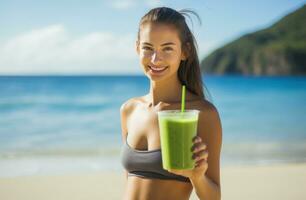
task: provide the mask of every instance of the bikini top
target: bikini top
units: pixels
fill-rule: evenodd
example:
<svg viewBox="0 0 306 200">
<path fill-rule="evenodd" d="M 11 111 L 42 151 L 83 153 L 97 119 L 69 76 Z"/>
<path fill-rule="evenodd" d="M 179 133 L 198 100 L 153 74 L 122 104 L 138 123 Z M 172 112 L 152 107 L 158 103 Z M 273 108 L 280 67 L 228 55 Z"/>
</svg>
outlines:
<svg viewBox="0 0 306 200">
<path fill-rule="evenodd" d="M 168 180 L 175 180 L 185 182 L 190 182 L 189 178 L 171 173 L 163 169 L 162 164 L 162 158 L 161 149 L 151 150 L 152 151 L 137 150 L 131 147 L 126 141 L 123 146 L 121 152 L 121 162 L 123 166 L 127 171 L 129 176 L 136 176 L 144 178 L 154 178 Z"/>
</svg>

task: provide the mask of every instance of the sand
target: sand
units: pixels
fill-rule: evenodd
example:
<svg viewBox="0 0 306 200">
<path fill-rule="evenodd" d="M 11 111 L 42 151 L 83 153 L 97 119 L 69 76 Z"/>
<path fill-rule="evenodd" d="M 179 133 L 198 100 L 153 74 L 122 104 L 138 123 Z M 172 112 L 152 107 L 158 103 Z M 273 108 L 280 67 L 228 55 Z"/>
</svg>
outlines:
<svg viewBox="0 0 306 200">
<path fill-rule="evenodd" d="M 29 176 L 9 178 L 0 178 L 0 199 L 3 200 L 89 200 L 114 200 L 121 199 L 124 188 L 124 178 L 123 173 L 109 172 L 92 172 L 87 174 L 83 173 L 66 175 L 38 176 Z M 281 164 L 270 166 L 254 166 L 224 167 L 221 169 L 222 191 L 222 200 L 257 200 L 261 199 L 266 200 L 273 200 L 292 199 L 299 200 L 306 199 L 306 163 L 304 164 Z M 193 200 L 198 199 L 194 193 L 190 199 Z"/>
</svg>

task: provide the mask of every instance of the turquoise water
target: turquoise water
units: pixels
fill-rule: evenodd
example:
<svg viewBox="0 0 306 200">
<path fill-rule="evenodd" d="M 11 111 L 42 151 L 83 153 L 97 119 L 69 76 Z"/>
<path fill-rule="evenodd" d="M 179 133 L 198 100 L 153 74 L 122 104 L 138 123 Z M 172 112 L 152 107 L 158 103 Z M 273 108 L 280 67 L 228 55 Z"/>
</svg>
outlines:
<svg viewBox="0 0 306 200">
<path fill-rule="evenodd" d="M 0 176 L 13 176 L 52 173 L 64 173 L 76 171 L 105 170 L 122 170 L 119 155 L 121 144 L 121 134 L 119 109 L 121 104 L 129 98 L 146 94 L 149 89 L 149 82 L 145 76 L 82 76 L 10 77 L 0 76 Z M 306 162 L 306 77 L 253 77 L 231 76 L 205 76 L 204 81 L 211 95 L 209 100 L 213 102 L 219 111 L 223 129 L 223 140 L 221 165 L 266 164 L 285 162 Z"/>
</svg>

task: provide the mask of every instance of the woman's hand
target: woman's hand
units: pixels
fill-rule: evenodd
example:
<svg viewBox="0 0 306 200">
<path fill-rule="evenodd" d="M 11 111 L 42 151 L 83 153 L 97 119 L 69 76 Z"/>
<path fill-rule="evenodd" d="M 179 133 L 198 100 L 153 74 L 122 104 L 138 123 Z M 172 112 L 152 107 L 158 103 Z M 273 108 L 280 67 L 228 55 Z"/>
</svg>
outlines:
<svg viewBox="0 0 306 200">
<path fill-rule="evenodd" d="M 195 161 L 195 165 L 194 169 L 187 170 L 183 170 L 169 169 L 168 171 L 175 174 L 187 177 L 191 179 L 196 178 L 203 176 L 206 172 L 208 168 L 207 157 L 208 159 L 208 151 L 206 150 L 207 146 L 206 145 L 199 136 L 195 136 L 193 139 L 193 143 L 194 143 L 192 148 L 191 151 L 193 151 L 193 155 L 192 157 Z"/>
</svg>

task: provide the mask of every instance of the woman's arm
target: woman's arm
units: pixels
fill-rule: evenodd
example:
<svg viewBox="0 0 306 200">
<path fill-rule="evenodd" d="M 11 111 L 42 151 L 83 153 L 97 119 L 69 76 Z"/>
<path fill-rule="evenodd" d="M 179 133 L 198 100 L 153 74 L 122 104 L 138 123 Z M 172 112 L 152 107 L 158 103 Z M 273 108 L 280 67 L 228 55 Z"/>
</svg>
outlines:
<svg viewBox="0 0 306 200">
<path fill-rule="evenodd" d="M 193 177 L 190 182 L 192 183 L 196 193 L 200 200 L 221 200 L 220 171 L 220 157 L 222 142 L 222 130 L 220 118 L 217 109 L 210 103 L 208 101 L 204 107 L 201 110 L 199 117 L 198 128 L 198 136 L 200 136 L 203 142 L 207 145 L 208 155 L 207 161 L 208 167 L 206 173 L 199 177 Z"/>
</svg>

